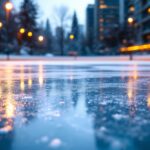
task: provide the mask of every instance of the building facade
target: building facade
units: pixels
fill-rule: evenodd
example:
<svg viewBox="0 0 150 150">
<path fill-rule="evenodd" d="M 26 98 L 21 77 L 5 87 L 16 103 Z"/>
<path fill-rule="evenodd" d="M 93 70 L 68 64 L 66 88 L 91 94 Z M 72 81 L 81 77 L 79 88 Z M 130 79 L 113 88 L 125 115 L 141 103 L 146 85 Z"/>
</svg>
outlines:
<svg viewBox="0 0 150 150">
<path fill-rule="evenodd" d="M 135 0 L 135 22 L 137 23 L 136 30 L 137 28 L 137 33 L 139 33 L 138 36 L 137 41 L 140 43 L 150 43 L 150 1 L 148 0 Z"/>
<path fill-rule="evenodd" d="M 118 13 L 120 13 L 119 8 L 119 0 L 95 0 L 95 30 L 96 38 L 98 42 L 103 40 L 105 37 L 106 36 L 108 35 L 110 30 L 119 26 L 119 18 L 120 14 Z"/>
<path fill-rule="evenodd" d="M 135 44 L 139 44 L 150 43 L 150 1 L 148 0 L 128 0 L 128 10 L 127 17 L 129 18 L 133 18 L 133 20 L 134 32 L 136 33 L 135 38 Z"/>
<path fill-rule="evenodd" d="M 89 4 L 86 10 L 86 42 L 89 49 L 92 50 L 94 45 L 94 5 L 90 4 Z"/>
</svg>

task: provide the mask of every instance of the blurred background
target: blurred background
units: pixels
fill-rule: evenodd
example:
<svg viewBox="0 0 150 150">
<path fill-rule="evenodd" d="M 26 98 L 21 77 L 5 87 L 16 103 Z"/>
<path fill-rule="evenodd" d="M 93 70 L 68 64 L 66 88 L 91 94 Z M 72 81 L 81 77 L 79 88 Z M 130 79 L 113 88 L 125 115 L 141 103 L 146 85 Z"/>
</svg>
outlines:
<svg viewBox="0 0 150 150">
<path fill-rule="evenodd" d="M 31 55 L 48 56 L 87 56 L 110 55 L 118 55 L 130 52 L 144 51 L 144 53 L 148 54 L 150 49 L 150 0 L 77 0 L 74 2 L 67 0 L 49 0 L 51 1 L 43 0 L 0 0 L 0 54 L 27 56 Z"/>
</svg>

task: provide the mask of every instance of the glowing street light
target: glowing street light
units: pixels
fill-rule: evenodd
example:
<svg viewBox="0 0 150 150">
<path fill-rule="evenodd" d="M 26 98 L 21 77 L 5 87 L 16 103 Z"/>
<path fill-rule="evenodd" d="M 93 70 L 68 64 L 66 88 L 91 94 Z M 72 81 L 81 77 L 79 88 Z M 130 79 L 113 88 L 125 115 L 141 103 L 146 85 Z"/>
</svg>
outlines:
<svg viewBox="0 0 150 150">
<path fill-rule="evenodd" d="M 150 6 L 147 10 L 148 14 L 150 14 Z"/>
<path fill-rule="evenodd" d="M 38 38 L 39 43 L 40 42 L 43 42 L 44 40 L 44 36 L 40 35 Z"/>
<path fill-rule="evenodd" d="M 70 40 L 74 40 L 75 36 L 72 34 L 69 36 Z"/>
<path fill-rule="evenodd" d="M 26 33 L 25 32 L 25 29 L 24 28 L 20 28 L 19 32 L 22 34 Z"/>
<path fill-rule="evenodd" d="M 33 34 L 30 30 L 27 35 L 28 37 L 32 37 L 33 35 Z"/>
<path fill-rule="evenodd" d="M 134 22 L 134 19 L 131 17 L 128 18 L 128 23 L 131 24 Z"/>
<path fill-rule="evenodd" d="M 6 11 L 11 11 L 13 8 L 13 4 L 11 2 L 7 2 L 6 1 L 5 6 Z"/>
<path fill-rule="evenodd" d="M 13 8 L 13 4 L 9 1 L 7 1 L 4 6 L 6 13 L 6 23 L 7 37 L 7 42 L 9 42 L 9 22 L 10 12 L 11 12 Z M 8 48 L 7 46 L 6 52 L 7 56 L 7 60 L 9 60 L 10 50 L 9 46 Z"/>
<path fill-rule="evenodd" d="M 0 24 L 0 30 L 3 26 L 3 23 L 1 21 Z"/>
</svg>

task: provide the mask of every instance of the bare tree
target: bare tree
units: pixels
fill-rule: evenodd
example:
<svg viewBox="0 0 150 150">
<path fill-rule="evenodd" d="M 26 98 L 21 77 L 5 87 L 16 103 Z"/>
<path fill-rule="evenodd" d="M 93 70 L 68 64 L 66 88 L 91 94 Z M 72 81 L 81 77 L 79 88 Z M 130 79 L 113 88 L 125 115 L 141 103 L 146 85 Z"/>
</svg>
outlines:
<svg viewBox="0 0 150 150">
<path fill-rule="evenodd" d="M 68 7 L 64 5 L 62 5 L 58 7 L 55 7 L 55 11 L 54 11 L 55 13 L 54 18 L 56 21 L 57 26 L 60 27 L 61 31 L 60 29 L 60 38 L 59 42 L 60 41 L 61 54 L 63 57 L 64 53 L 64 43 L 65 31 L 68 26 L 69 19 L 71 19 Z"/>
</svg>

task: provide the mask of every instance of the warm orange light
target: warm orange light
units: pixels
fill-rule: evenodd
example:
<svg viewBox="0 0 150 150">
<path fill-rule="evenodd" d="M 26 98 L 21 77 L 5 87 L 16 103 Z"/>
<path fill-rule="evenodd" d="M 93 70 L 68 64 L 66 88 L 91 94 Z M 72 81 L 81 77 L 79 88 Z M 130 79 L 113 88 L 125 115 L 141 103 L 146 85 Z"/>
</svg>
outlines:
<svg viewBox="0 0 150 150">
<path fill-rule="evenodd" d="M 27 37 L 32 37 L 33 35 L 34 34 L 30 31 L 30 33 L 29 31 L 27 35 L 29 36 Z"/>
<path fill-rule="evenodd" d="M 25 84 L 24 71 L 24 66 L 22 64 L 20 67 L 20 88 L 23 93 L 25 89 Z"/>
<path fill-rule="evenodd" d="M 148 95 L 147 101 L 147 105 L 150 109 L 150 95 Z"/>
<path fill-rule="evenodd" d="M 10 2 L 6 2 L 5 7 L 5 8 L 7 11 L 11 11 L 13 8 L 13 4 Z"/>
<path fill-rule="evenodd" d="M 150 44 L 146 44 L 142 45 L 137 45 L 128 47 L 124 47 L 119 50 L 122 52 L 127 52 L 140 51 L 150 50 Z"/>
<path fill-rule="evenodd" d="M 134 19 L 131 17 L 128 18 L 128 23 L 131 24 L 134 22 Z"/>
<path fill-rule="evenodd" d="M 148 14 L 150 14 L 150 8 L 147 9 Z"/>
<path fill-rule="evenodd" d="M 103 4 L 99 6 L 100 9 L 104 9 L 108 8 L 108 6 Z"/>
<path fill-rule="evenodd" d="M 26 33 L 25 32 L 25 29 L 24 28 L 20 28 L 20 31 L 18 31 L 22 34 Z"/>
<path fill-rule="evenodd" d="M 3 23 L 1 21 L 0 23 L 0 28 L 4 27 L 3 26 Z"/>
<path fill-rule="evenodd" d="M 136 11 L 135 10 L 135 7 L 133 6 L 132 6 L 128 9 L 132 12 Z"/>
<path fill-rule="evenodd" d="M 40 35 L 38 38 L 39 43 L 40 42 L 43 42 L 44 40 L 44 36 Z"/>
<path fill-rule="evenodd" d="M 72 34 L 69 36 L 70 40 L 74 40 L 75 36 Z"/>
</svg>

